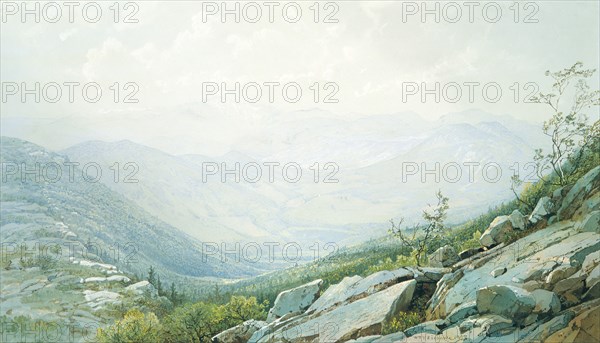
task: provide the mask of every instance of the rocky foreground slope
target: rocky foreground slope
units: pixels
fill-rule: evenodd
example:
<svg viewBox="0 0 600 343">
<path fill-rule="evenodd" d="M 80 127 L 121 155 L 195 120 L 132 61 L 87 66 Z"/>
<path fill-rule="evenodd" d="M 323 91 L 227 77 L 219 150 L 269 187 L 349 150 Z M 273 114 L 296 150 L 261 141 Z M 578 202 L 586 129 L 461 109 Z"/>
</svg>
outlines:
<svg viewBox="0 0 600 343">
<path fill-rule="evenodd" d="M 221 333 L 212 339 L 216 342 L 504 342 L 600 342 L 600 170 L 600 166 L 590 171 L 575 184 L 555 191 L 552 197 L 543 197 L 530 215 L 524 216 L 517 211 L 495 219 L 480 238 L 481 248 L 457 254 L 445 246 L 432 255 L 434 268 L 404 268 L 376 273 L 364 278 L 359 276 L 349 277 L 323 291 L 320 280 L 280 293 L 270 311 L 266 322 L 251 320 Z M 410 310 L 416 299 L 427 297 L 427 321 L 400 332 L 381 336 L 384 325 L 401 312 Z"/>
</svg>

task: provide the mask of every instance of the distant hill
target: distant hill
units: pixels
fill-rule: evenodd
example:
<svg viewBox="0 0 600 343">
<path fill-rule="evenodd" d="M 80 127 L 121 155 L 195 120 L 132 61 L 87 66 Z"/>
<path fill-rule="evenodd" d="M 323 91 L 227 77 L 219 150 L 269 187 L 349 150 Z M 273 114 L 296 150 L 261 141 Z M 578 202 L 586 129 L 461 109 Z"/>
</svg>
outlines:
<svg viewBox="0 0 600 343">
<path fill-rule="evenodd" d="M 23 181 L 21 173 L 11 173 L 9 165 L 24 163 L 27 168 L 33 169 L 37 162 L 41 166 L 64 165 L 69 159 L 39 146 L 16 138 L 2 137 L 0 141 L 3 167 L 1 201 L 1 240 L 10 243 L 55 241 L 62 245 L 69 243 L 86 253 L 82 247 L 90 244 L 94 247 L 89 254 L 102 253 L 98 260 L 113 264 L 124 270 L 144 276 L 150 264 L 167 277 L 182 276 L 235 278 L 257 274 L 261 272 L 256 265 L 248 263 L 223 263 L 211 256 L 203 256 L 200 242 L 145 211 L 137 205 L 99 182 L 95 183 L 84 181 L 81 168 L 74 169 L 74 178 L 69 180 L 68 167 L 62 167 L 62 177 L 56 182 L 48 182 L 41 178 L 36 182 L 30 174 Z M 55 171 L 48 168 L 48 180 L 54 179 Z M 110 172 L 109 168 L 103 168 L 104 174 Z"/>
<path fill-rule="evenodd" d="M 321 112 L 308 110 L 282 117 L 269 125 L 268 136 L 263 137 L 258 145 L 217 157 L 198 155 L 174 155 L 130 141 L 104 142 L 90 140 L 59 152 L 78 162 L 98 162 L 106 169 L 115 163 L 135 162 L 139 167 L 135 177 L 141 181 L 137 184 L 115 183 L 109 173 L 103 175 L 103 183 L 169 224 L 198 239 L 231 242 L 293 241 L 309 248 L 314 243 L 334 242 L 339 245 L 353 244 L 386 234 L 388 219 L 401 215 L 418 219 L 422 204 L 427 203 L 437 189 L 442 189 L 451 199 L 450 222 L 460 222 L 510 197 L 509 180 L 513 172 L 510 168 L 518 162 L 521 173 L 526 173 L 524 163 L 531 160 L 534 148 L 540 146 L 541 129 L 535 125 L 506 116 L 499 116 L 476 110 L 448 114 L 437 121 L 427 121 L 412 112 L 379 115 L 363 119 L 335 118 Z M 202 162 L 226 162 L 228 168 L 234 168 L 234 163 L 297 162 L 303 166 L 303 179 L 297 183 L 286 183 L 278 173 L 275 183 L 263 182 L 254 183 L 229 181 L 222 184 L 219 175 L 211 176 L 206 183 L 202 181 Z M 407 162 L 421 164 L 430 170 L 438 161 L 442 166 L 450 161 L 461 165 L 462 176 L 458 182 L 448 182 L 452 175 L 436 184 L 432 175 L 422 184 L 420 174 L 402 180 L 402 165 Z M 339 183 L 313 183 L 310 166 L 315 163 L 336 162 L 340 169 L 335 176 Z M 482 177 L 485 163 L 496 163 L 501 167 L 502 177 L 492 183 Z M 470 182 L 467 167 L 462 163 L 479 162 L 474 171 L 474 182 Z M 328 171 L 321 171 L 321 181 Z"/>
</svg>

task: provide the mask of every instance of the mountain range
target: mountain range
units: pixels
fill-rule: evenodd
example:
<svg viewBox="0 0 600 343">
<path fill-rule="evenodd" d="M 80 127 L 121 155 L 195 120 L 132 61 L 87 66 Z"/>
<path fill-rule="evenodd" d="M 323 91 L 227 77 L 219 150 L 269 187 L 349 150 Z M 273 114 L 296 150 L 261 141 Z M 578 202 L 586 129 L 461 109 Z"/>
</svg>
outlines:
<svg viewBox="0 0 600 343">
<path fill-rule="evenodd" d="M 304 247 L 331 242 L 343 246 L 386 234 L 388 220 L 402 215 L 413 221 L 417 221 L 424 205 L 433 199 L 435 190 L 441 189 L 452 201 L 448 220 L 455 223 L 474 216 L 479 209 L 494 205 L 511 197 L 509 180 L 516 165 L 523 174 L 525 163 L 531 160 L 534 148 L 543 146 L 543 137 L 538 126 L 507 116 L 499 116 L 476 110 L 447 114 L 435 122 L 427 121 L 411 112 L 374 116 L 367 119 L 335 119 L 319 111 L 287 116 L 271 124 L 264 139 L 222 156 L 189 155 L 175 155 L 127 140 L 113 142 L 87 141 L 57 152 L 79 163 L 97 162 L 106 171 L 117 162 L 121 169 L 128 161 L 136 164 L 135 183 L 113 182 L 114 172 L 102 174 L 102 181 L 106 186 L 165 222 L 199 240 L 215 242 L 294 242 Z M 203 162 L 234 169 L 236 161 L 242 168 L 250 162 L 260 166 L 263 174 L 260 182 L 235 181 L 231 174 L 222 183 L 220 174 L 203 176 Z M 281 166 L 291 161 L 302 166 L 302 177 L 298 183 L 287 182 L 283 179 Z M 275 169 L 274 182 L 269 182 L 265 164 L 271 162 L 281 163 L 279 169 Z M 438 164 L 438 181 L 431 172 L 422 183 L 421 171 L 435 169 Z M 407 175 L 405 168 L 408 163 L 421 169 L 414 175 Z M 324 178 L 334 172 L 337 183 L 323 183 Z M 314 181 L 314 162 L 319 162 L 318 183 Z M 131 166 L 127 171 L 121 170 L 122 177 L 135 169 Z M 324 169 L 326 162 L 333 162 L 338 169 L 331 165 Z M 479 163 L 470 170 L 468 163 Z"/>
</svg>

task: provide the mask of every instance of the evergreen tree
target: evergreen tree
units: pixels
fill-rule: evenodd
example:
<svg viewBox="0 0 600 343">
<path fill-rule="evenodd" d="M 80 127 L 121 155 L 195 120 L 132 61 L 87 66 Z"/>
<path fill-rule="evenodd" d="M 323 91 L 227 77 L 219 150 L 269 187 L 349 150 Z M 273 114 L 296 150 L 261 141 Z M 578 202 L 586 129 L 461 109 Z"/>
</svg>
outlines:
<svg viewBox="0 0 600 343">
<path fill-rule="evenodd" d="M 150 266 L 148 271 L 148 275 L 147 279 L 149 283 L 156 287 L 156 273 L 153 267 L 154 266 Z"/>
</svg>

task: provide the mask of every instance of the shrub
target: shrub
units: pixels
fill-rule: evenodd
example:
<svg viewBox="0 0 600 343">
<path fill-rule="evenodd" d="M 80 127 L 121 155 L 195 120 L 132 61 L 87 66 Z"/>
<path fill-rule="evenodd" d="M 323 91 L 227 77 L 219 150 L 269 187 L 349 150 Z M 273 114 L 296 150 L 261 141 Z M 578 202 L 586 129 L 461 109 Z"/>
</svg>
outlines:
<svg viewBox="0 0 600 343">
<path fill-rule="evenodd" d="M 419 313 L 415 312 L 400 312 L 397 316 L 393 317 L 389 322 L 385 323 L 382 329 L 382 335 L 385 335 L 403 331 L 420 323 L 421 321 L 421 317 Z"/>
<path fill-rule="evenodd" d="M 201 302 L 183 306 L 178 308 L 171 314 L 164 319 L 162 330 L 162 342 L 168 343 L 185 342 L 210 342 L 212 337 L 228 328 L 224 323 L 223 310 L 223 306 Z"/>
<path fill-rule="evenodd" d="M 459 251 L 462 251 L 470 249 L 479 248 L 481 245 L 479 241 L 481 237 L 482 233 L 478 230 L 473 233 L 472 238 L 466 241 L 464 241 L 460 247 Z"/>
<path fill-rule="evenodd" d="M 161 326 L 157 317 L 152 313 L 144 314 L 136 309 L 134 309 L 127 312 L 122 320 L 118 321 L 110 327 L 103 329 L 98 329 L 96 337 L 99 343 L 119 343 L 123 342 L 140 343 L 162 342 L 160 335 Z"/>
</svg>

